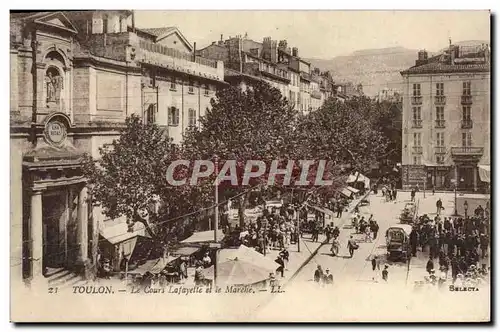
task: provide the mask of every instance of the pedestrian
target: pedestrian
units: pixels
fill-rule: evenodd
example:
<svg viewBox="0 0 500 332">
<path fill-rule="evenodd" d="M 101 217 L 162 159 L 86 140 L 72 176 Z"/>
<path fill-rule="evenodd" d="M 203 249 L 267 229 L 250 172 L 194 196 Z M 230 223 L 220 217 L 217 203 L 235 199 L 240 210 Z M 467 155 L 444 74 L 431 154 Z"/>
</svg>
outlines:
<svg viewBox="0 0 500 332">
<path fill-rule="evenodd" d="M 343 209 L 343 205 L 342 202 L 338 201 L 336 206 L 337 210 L 337 218 L 341 218 L 342 216 Z"/>
<path fill-rule="evenodd" d="M 416 193 L 415 189 L 412 189 L 411 192 L 411 200 L 412 202 L 415 201 L 415 193 Z"/>
<path fill-rule="evenodd" d="M 351 235 L 349 240 L 348 241 L 348 248 L 350 256 L 351 259 L 353 256 L 354 251 L 358 249 L 359 247 L 355 240 L 354 240 L 352 235 Z"/>
<path fill-rule="evenodd" d="M 314 281 L 317 283 L 321 282 L 321 281 L 323 278 L 323 273 L 324 275 L 321 265 L 317 265 L 317 269 L 315 270 L 314 277 Z"/>
<path fill-rule="evenodd" d="M 280 252 L 280 254 L 282 257 L 284 261 L 285 262 L 286 262 L 285 266 L 285 270 L 288 265 L 289 261 L 289 253 L 287 249 L 285 248 L 284 250 Z"/>
<path fill-rule="evenodd" d="M 371 235 L 371 230 L 369 226 L 367 224 L 365 227 L 365 242 L 370 242 L 370 243 L 372 242 Z"/>
<path fill-rule="evenodd" d="M 384 267 L 383 271 L 382 272 L 382 279 L 386 282 L 388 282 L 388 267 L 387 263 Z"/>
<path fill-rule="evenodd" d="M 324 284 L 328 285 L 332 285 L 333 283 L 333 275 L 331 274 L 329 269 L 327 268 L 325 272 L 326 272 L 323 277 L 324 278 L 323 280 Z"/>
<path fill-rule="evenodd" d="M 377 239 L 377 235 L 379 230 L 379 226 L 377 222 L 374 220 L 373 219 L 371 226 L 370 225 L 371 230 L 373 233 L 373 240 L 376 240 Z"/>
<path fill-rule="evenodd" d="M 433 256 L 431 256 L 428 261 L 426 265 L 426 270 L 430 275 L 432 270 L 433 272 L 434 270 L 434 263 L 432 257 Z"/>
<path fill-rule="evenodd" d="M 281 273 L 281 276 L 283 279 L 284 275 L 284 270 L 285 264 L 282 255 L 280 254 L 275 261 L 279 266 L 276 270 L 276 272 Z"/>
<path fill-rule="evenodd" d="M 442 203 L 441 198 L 439 198 L 436 203 L 437 215 L 440 215 L 441 211 L 443 207 L 442 208 Z"/>
<path fill-rule="evenodd" d="M 397 190 L 395 187 L 393 190 L 393 200 L 396 201 L 397 197 Z"/>
</svg>

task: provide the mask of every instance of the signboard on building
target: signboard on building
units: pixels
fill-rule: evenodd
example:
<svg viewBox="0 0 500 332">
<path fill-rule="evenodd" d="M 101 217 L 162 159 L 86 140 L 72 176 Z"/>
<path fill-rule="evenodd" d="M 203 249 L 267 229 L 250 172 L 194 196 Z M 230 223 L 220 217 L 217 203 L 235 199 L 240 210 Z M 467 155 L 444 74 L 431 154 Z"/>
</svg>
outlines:
<svg viewBox="0 0 500 332">
<path fill-rule="evenodd" d="M 54 145 L 58 146 L 62 145 L 65 141 L 67 137 L 67 128 L 65 124 L 60 121 L 56 120 L 51 120 L 46 124 L 45 131 L 45 136 L 48 142 Z"/>
</svg>

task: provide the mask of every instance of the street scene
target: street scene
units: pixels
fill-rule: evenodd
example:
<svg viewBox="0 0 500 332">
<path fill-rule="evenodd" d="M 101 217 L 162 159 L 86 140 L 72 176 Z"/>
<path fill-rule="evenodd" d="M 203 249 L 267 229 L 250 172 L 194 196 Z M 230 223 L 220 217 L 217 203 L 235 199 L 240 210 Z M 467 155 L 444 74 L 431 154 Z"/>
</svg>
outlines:
<svg viewBox="0 0 500 332">
<path fill-rule="evenodd" d="M 11 185 L 11 304 L 13 321 L 52 320 L 56 311 L 68 321 L 82 320 L 157 321 L 174 321 L 459 322 L 487 322 L 490 318 L 491 251 L 490 86 L 490 12 L 430 13 L 382 12 L 183 12 L 120 10 L 90 10 L 86 11 L 12 11 L 10 17 L 11 97 L 10 101 Z M 312 23 L 304 26 L 303 36 L 323 31 L 332 41 L 310 41 L 296 34 L 289 22 L 295 14 Z M 420 25 L 422 19 L 432 38 L 414 37 L 411 30 Z M 99 304 L 114 311 L 81 311 L 96 296 Z M 26 304 L 32 296 L 51 299 L 51 312 L 35 301 Z M 396 27 L 409 24 L 399 37 L 388 32 L 385 25 Z M 259 29 L 240 22 L 275 22 Z M 430 301 L 449 310 L 434 312 L 426 304 Z M 166 318 L 159 305 L 175 308 Z M 353 23 L 373 21 L 369 30 Z M 131 298 L 136 309 L 123 305 Z M 194 23 L 206 20 L 209 28 Z"/>
</svg>

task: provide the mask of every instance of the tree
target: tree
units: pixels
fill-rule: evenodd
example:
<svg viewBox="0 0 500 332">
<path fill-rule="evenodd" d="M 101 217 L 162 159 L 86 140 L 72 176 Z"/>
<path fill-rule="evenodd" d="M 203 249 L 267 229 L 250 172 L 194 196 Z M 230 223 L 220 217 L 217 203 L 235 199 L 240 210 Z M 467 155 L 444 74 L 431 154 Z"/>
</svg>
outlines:
<svg viewBox="0 0 500 332">
<path fill-rule="evenodd" d="M 221 167 L 226 160 L 236 160 L 236 166 L 239 180 L 238 185 L 234 186 L 227 182 L 219 184 L 223 198 L 244 192 L 248 187 L 242 186 L 241 180 L 247 160 L 257 160 L 264 161 L 268 167 L 273 159 L 284 160 L 290 158 L 294 153 L 296 140 L 292 139 L 297 124 L 298 114 L 288 103 L 278 90 L 263 82 L 259 82 L 244 91 L 238 87 L 230 87 L 217 92 L 216 98 L 211 101 L 211 108 L 200 120 L 200 128 L 194 128 L 185 134 L 183 146 L 183 153 L 193 160 L 200 159 L 213 159 L 217 154 Z M 242 195 L 240 207 L 240 223 L 243 223 L 243 211 L 248 195 Z M 262 177 L 250 180 L 249 186 L 255 186 L 263 183 L 263 179 L 267 179 L 266 172 Z"/>
<path fill-rule="evenodd" d="M 192 188 L 171 186 L 167 183 L 166 174 L 167 166 L 173 161 L 181 158 L 180 149 L 172 142 L 161 128 L 154 124 L 144 124 L 138 116 L 133 115 L 127 119 L 118 139 L 114 140 L 110 147 L 99 148 L 100 158 L 96 160 L 87 155 L 84 165 L 84 171 L 89 180 L 94 202 L 102 207 L 105 215 L 110 218 L 126 216 L 130 231 L 135 222 L 143 222 L 150 236 L 155 240 L 161 243 L 175 241 L 179 234 L 184 232 L 182 223 L 166 222 L 167 220 L 181 216 L 202 204 L 204 195 L 202 188 Z M 176 177 L 185 177 L 187 170 L 179 167 Z M 192 204 L 195 200 L 199 204 Z"/>
<path fill-rule="evenodd" d="M 310 113 L 301 119 L 298 132 L 298 140 L 302 142 L 300 154 L 309 158 L 321 159 L 331 161 L 328 171 L 332 177 L 337 178 L 342 177 L 346 168 L 350 168 L 363 173 L 368 172 L 374 162 L 378 160 L 378 157 L 386 153 L 387 140 L 374 124 L 372 113 L 376 111 L 378 105 L 366 97 L 354 98 L 343 103 L 333 99 L 327 100 L 319 110 Z"/>
</svg>

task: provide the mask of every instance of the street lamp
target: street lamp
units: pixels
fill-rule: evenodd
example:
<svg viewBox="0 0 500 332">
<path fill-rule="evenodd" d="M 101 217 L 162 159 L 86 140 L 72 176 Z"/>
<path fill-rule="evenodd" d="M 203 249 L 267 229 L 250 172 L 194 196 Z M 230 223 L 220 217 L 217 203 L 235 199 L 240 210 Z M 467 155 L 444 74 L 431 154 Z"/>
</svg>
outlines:
<svg viewBox="0 0 500 332">
<path fill-rule="evenodd" d="M 465 218 L 467 218 L 468 204 L 466 200 L 464 203 Z"/>
<path fill-rule="evenodd" d="M 454 216 L 459 216 L 457 209 L 457 195 L 458 183 L 455 179 L 454 184 L 455 182 L 455 187 L 454 192 L 455 190 L 454 205 L 455 207 Z M 463 184 L 464 180 L 462 177 L 460 180 L 461 184 L 462 182 Z"/>
</svg>

